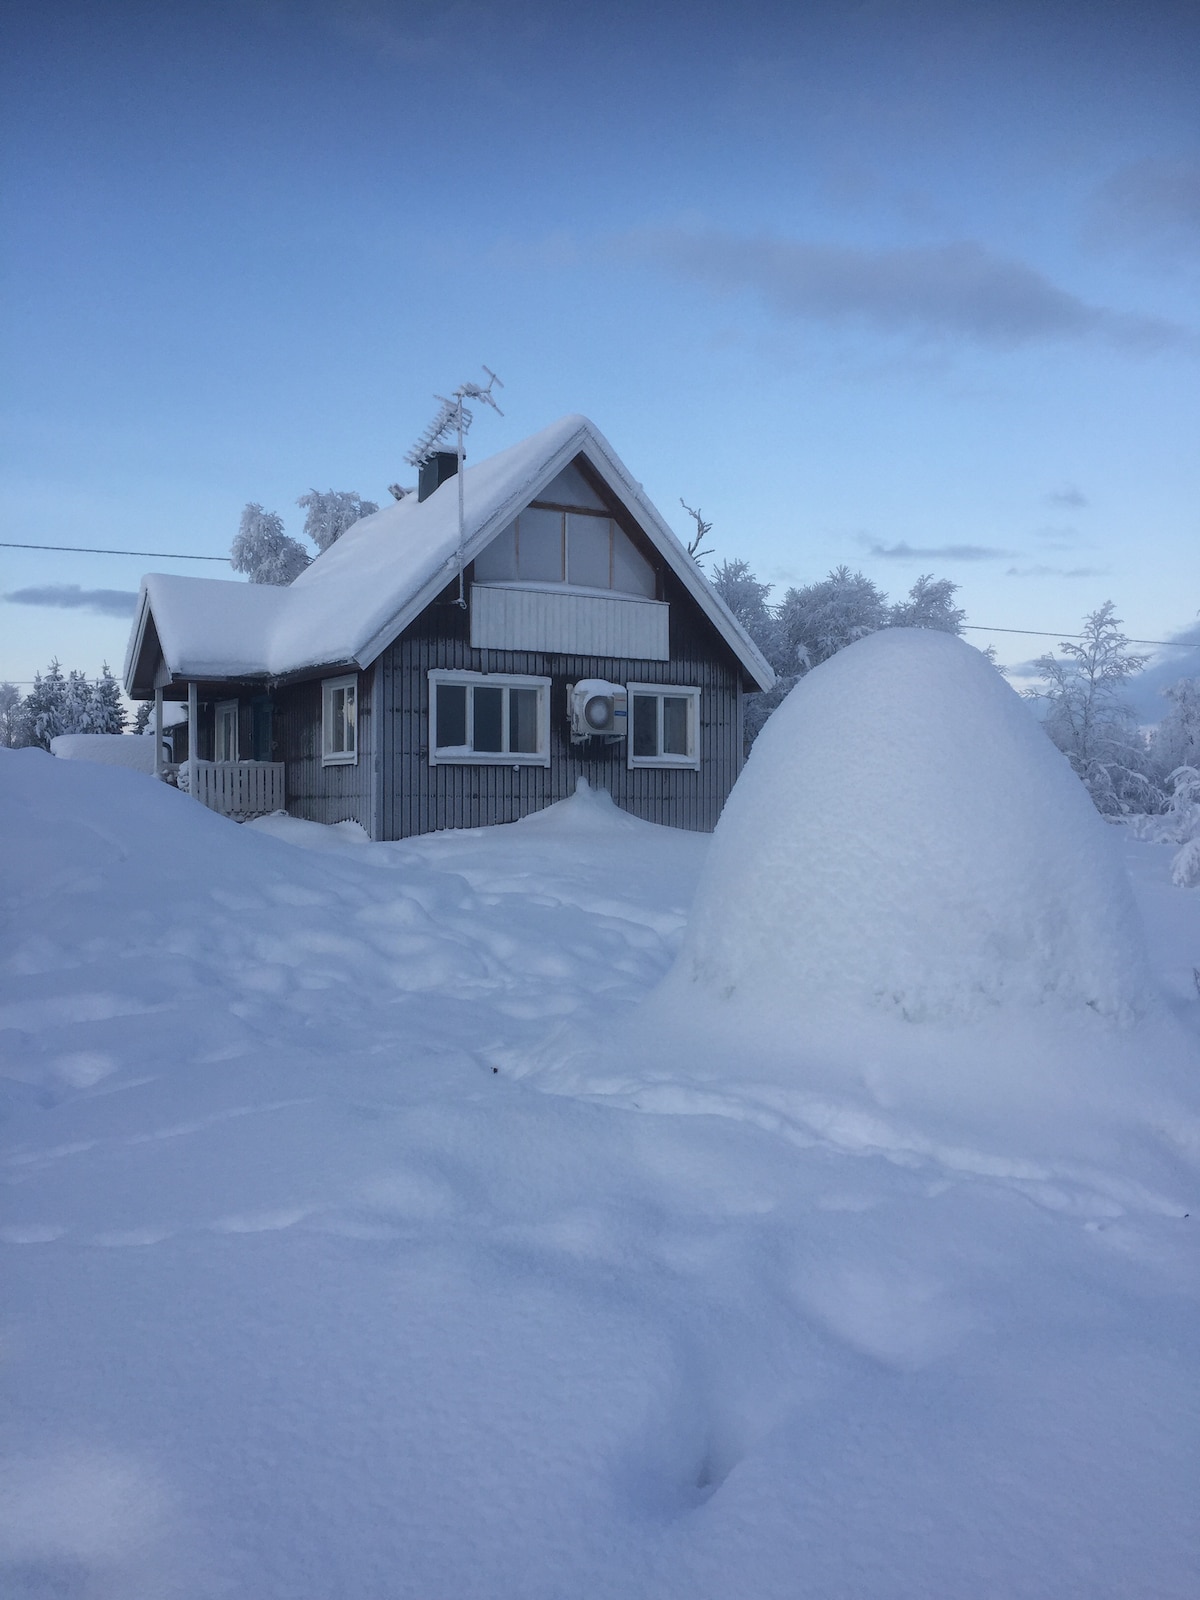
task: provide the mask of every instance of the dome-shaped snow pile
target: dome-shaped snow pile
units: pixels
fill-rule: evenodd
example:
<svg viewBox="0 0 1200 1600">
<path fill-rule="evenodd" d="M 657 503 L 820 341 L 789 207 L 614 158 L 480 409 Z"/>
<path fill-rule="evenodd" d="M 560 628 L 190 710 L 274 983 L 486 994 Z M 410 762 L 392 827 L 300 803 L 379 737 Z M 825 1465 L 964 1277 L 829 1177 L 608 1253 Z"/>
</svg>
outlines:
<svg viewBox="0 0 1200 1600">
<path fill-rule="evenodd" d="M 947 633 L 899 629 L 879 632 L 849 647 L 804 678 L 766 725 L 721 817 L 697 893 L 683 948 L 667 989 L 695 986 L 712 997 L 736 997 L 776 1011 L 880 1004 L 909 1018 L 968 1016 L 991 1004 L 1056 999 L 1118 1017 L 1140 1009 L 1146 989 L 1141 929 L 1114 836 L 1026 706 L 980 652 Z"/>
</svg>

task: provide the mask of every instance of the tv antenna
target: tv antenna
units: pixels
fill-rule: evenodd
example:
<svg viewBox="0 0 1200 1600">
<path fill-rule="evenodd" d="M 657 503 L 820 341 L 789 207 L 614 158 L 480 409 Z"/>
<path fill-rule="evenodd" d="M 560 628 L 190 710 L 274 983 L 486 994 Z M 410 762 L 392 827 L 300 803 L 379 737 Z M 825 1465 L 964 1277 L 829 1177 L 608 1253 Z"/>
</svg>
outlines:
<svg viewBox="0 0 1200 1600">
<path fill-rule="evenodd" d="M 454 390 L 451 397 L 433 396 L 439 401 L 440 409 L 404 459 L 418 470 L 453 431 L 455 437 L 457 458 L 458 530 L 457 564 L 458 568 L 458 607 L 465 609 L 464 582 L 465 515 L 464 506 L 464 438 L 474 419 L 474 413 L 463 403 L 468 399 L 483 402 L 502 415 L 493 393 L 493 386 L 504 387 L 503 382 L 484 364 L 483 369 L 489 379 L 486 386 L 466 381 Z"/>
</svg>

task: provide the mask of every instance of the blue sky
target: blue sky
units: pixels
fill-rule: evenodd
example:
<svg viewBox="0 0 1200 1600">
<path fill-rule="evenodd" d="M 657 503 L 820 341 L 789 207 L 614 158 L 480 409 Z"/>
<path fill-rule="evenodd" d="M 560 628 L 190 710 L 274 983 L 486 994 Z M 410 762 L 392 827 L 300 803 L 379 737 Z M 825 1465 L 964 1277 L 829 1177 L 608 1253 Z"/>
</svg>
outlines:
<svg viewBox="0 0 1200 1600">
<path fill-rule="evenodd" d="M 0 510 L 5 541 L 224 555 L 248 499 L 278 510 L 299 534 L 297 496 L 315 485 L 382 499 L 441 393 L 490 365 L 504 379 L 503 416 L 480 415 L 470 452 L 487 455 L 571 410 L 591 415 L 678 531 L 689 531 L 680 495 L 711 519 L 718 558 L 742 556 L 781 588 L 849 562 L 896 595 L 925 570 L 956 580 L 971 623 L 1065 631 L 1110 596 L 1134 635 L 1166 639 L 1197 624 L 1200 535 L 1200 9 L 1195 4 L 911 3 L 637 5 L 305 3 L 66 5 L 8 5 L 2 56 L 4 325 Z M 123 600 L 147 568 L 219 575 L 216 564 L 0 550 L 0 676 L 25 681 L 53 655 L 90 673 L 124 656 Z M 1017 664 L 1053 642 L 995 635 L 1002 660 Z"/>
</svg>

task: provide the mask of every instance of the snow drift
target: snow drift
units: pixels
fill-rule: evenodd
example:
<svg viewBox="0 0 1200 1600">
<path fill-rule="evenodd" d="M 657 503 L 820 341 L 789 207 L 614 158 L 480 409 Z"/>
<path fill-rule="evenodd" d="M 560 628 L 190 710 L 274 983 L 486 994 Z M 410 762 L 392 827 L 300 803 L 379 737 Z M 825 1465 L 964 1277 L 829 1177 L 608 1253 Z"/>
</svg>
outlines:
<svg viewBox="0 0 1200 1600">
<path fill-rule="evenodd" d="M 1139 922 L 1115 841 L 1066 763 L 1014 692 L 979 652 L 949 634 L 896 628 L 863 639 L 805 677 L 766 726 L 718 824 L 677 968 L 668 983 L 777 1010 L 881 1007 L 911 1019 L 970 1016 L 997 1004 L 1056 1000 L 1125 1018 L 1143 1006 L 1147 987 Z"/>
<path fill-rule="evenodd" d="M 153 737 L 88 733 L 56 735 L 50 742 L 51 753 L 59 759 L 88 761 L 108 765 L 114 765 L 153 775 L 155 747 Z"/>
</svg>

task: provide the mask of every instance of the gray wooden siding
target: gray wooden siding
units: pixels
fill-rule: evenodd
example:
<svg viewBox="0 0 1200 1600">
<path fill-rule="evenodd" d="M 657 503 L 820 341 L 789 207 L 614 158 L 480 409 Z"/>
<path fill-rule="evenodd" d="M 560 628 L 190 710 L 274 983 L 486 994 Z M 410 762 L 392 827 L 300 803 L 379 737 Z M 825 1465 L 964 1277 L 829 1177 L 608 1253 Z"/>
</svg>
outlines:
<svg viewBox="0 0 1200 1600">
<path fill-rule="evenodd" d="M 358 673 L 358 760 L 356 764 L 323 766 L 321 756 L 322 685 L 320 680 L 279 688 L 273 696 L 272 737 L 273 759 L 284 761 L 286 768 L 286 808 L 291 815 L 322 823 L 334 823 L 346 820 L 358 821 L 368 832 L 374 834 L 374 766 L 375 748 L 372 683 L 372 672 Z"/>
<path fill-rule="evenodd" d="M 470 589 L 471 643 L 481 648 L 506 650 L 517 646 L 545 653 L 579 652 L 616 659 L 669 660 L 668 606 L 658 601 L 619 596 L 599 596 L 513 586 L 489 586 L 475 583 Z"/>
<path fill-rule="evenodd" d="M 670 655 L 665 661 L 471 647 L 468 614 L 453 604 L 451 589 L 420 616 L 382 656 L 378 705 L 381 725 L 377 838 L 393 839 L 436 830 L 511 822 L 572 794 L 581 775 L 594 787 L 607 789 L 620 807 L 646 820 L 698 831 L 712 830 L 742 764 L 739 666 L 705 617 L 672 578 L 665 597 L 670 603 Z M 550 677 L 552 681 L 550 767 L 429 765 L 429 670 L 435 667 Z M 565 710 L 566 684 L 585 678 L 700 686 L 700 770 L 628 769 L 626 744 L 571 746 Z M 289 810 L 298 809 L 289 791 Z M 319 723 L 319 701 L 312 719 Z"/>
</svg>

